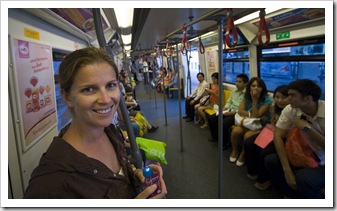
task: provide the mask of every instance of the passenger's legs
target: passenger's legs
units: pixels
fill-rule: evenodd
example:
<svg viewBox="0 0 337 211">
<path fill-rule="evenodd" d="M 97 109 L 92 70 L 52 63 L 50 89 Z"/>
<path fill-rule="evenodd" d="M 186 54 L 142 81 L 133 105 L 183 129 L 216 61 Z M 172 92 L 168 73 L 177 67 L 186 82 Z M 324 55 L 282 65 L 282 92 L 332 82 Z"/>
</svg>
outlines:
<svg viewBox="0 0 337 211">
<path fill-rule="evenodd" d="M 258 160 L 259 155 L 259 151 L 262 149 L 255 144 L 254 143 L 255 140 L 258 135 L 255 135 L 251 137 L 244 141 L 243 145 L 246 155 L 247 173 L 251 175 L 256 175 L 258 174 L 259 158 Z"/>
<path fill-rule="evenodd" d="M 210 115 L 212 116 L 206 116 L 206 117 L 208 120 L 209 127 L 211 135 L 211 141 L 217 141 L 218 139 L 218 116 L 214 115 Z"/>
<path fill-rule="evenodd" d="M 321 166 L 317 168 L 304 168 L 296 171 L 295 173 L 296 177 L 296 181 L 299 197 L 299 198 L 308 199 L 318 199 L 322 198 L 321 188 L 325 188 L 325 167 Z"/>
<path fill-rule="evenodd" d="M 240 139 L 242 138 L 244 131 L 245 130 L 241 127 L 239 125 L 232 130 L 231 137 L 232 151 L 230 155 L 230 160 L 231 162 L 235 162 L 237 159 L 237 158 L 239 155 L 238 147 Z"/>
<path fill-rule="evenodd" d="M 133 122 L 131 122 L 131 124 L 135 137 L 139 137 L 140 135 L 140 127 L 137 123 Z"/>
<path fill-rule="evenodd" d="M 287 184 L 282 166 L 277 154 L 275 153 L 274 153 L 266 156 L 264 162 L 265 160 L 265 165 L 271 177 L 273 184 L 276 184 L 281 190 L 283 194 L 289 198 L 298 198 L 295 190 L 293 189 Z"/>
<path fill-rule="evenodd" d="M 231 141 L 229 140 L 231 139 L 230 134 L 231 128 L 233 124 L 234 126 L 234 115 L 230 115 L 232 116 L 223 116 L 223 143 L 224 147 L 229 145 Z"/>
<path fill-rule="evenodd" d="M 188 111 L 187 114 L 188 118 L 193 121 L 194 121 L 195 112 L 194 107 L 195 105 L 199 103 L 199 100 L 194 102 L 195 103 L 191 104 L 189 103 L 194 99 L 190 99 L 187 106 L 188 109 L 186 110 Z"/>
<path fill-rule="evenodd" d="M 267 169 L 266 168 L 264 161 L 265 157 L 270 154 L 276 153 L 276 150 L 273 142 L 270 143 L 270 144 L 266 146 L 266 148 L 260 150 L 259 153 L 258 173 L 258 177 L 257 181 L 260 183 L 264 183 L 269 180 L 271 179 L 270 175 Z"/>
<path fill-rule="evenodd" d="M 194 99 L 193 98 L 189 98 L 185 100 L 185 109 L 186 117 L 189 118 L 189 115 L 191 111 L 189 110 L 191 110 L 190 107 L 190 101 Z"/>
</svg>

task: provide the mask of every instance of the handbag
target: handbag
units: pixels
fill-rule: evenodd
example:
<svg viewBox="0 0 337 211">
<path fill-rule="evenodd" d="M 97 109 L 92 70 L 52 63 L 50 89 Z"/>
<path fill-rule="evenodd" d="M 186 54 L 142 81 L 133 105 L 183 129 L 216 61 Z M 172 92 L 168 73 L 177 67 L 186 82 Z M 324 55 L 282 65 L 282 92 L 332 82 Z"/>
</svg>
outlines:
<svg viewBox="0 0 337 211">
<path fill-rule="evenodd" d="M 306 136 L 302 135 L 303 131 L 299 130 L 299 129 L 295 127 L 290 130 L 290 131 L 286 140 L 285 144 L 285 148 L 288 159 L 291 164 L 292 165 L 296 167 L 305 168 L 315 168 L 319 166 L 319 163 L 317 157 L 314 152 L 311 148 L 308 143 L 305 139 Z"/>
<path fill-rule="evenodd" d="M 237 113 L 236 113 L 234 117 L 235 121 L 235 125 L 239 126 L 244 127 L 250 130 L 258 130 L 262 128 L 262 125 L 260 121 L 260 118 L 243 117 Z"/>
<path fill-rule="evenodd" d="M 137 112 L 135 116 L 135 121 L 140 127 L 140 136 L 143 137 L 147 129 L 147 124 L 146 120 L 142 115 L 140 112 Z"/>
<path fill-rule="evenodd" d="M 209 95 L 206 95 L 202 97 L 199 102 L 201 106 L 207 105 L 210 97 Z"/>
</svg>

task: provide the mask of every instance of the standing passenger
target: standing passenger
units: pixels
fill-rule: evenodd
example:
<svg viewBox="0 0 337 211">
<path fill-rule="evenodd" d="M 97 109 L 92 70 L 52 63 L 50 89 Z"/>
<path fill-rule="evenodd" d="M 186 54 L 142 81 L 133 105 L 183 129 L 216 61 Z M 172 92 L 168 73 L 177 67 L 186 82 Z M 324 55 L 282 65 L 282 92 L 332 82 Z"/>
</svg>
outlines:
<svg viewBox="0 0 337 211">
<path fill-rule="evenodd" d="M 145 181 L 143 174 L 129 163 L 124 148 L 123 140 L 118 130 L 111 124 L 113 116 L 118 108 L 120 99 L 120 93 L 117 68 L 114 62 L 104 50 L 91 47 L 72 52 L 63 59 L 59 69 L 61 96 L 68 106 L 72 115 L 72 122 L 61 130 L 60 134 L 55 138 L 41 159 L 38 167 L 34 169 L 28 187 L 25 192 L 24 198 L 61 198 L 74 199 L 133 198 L 145 198 L 157 189 L 155 185 L 148 187 L 137 196 L 136 192 L 137 176 L 141 182 Z M 153 198 L 163 198 L 166 193 L 166 188 L 163 180 L 161 167 L 153 165 L 155 169 L 160 172 L 160 178 L 163 192 Z"/>
<path fill-rule="evenodd" d="M 185 108 L 186 116 L 183 117 L 183 119 L 186 119 L 186 122 L 194 121 L 195 112 L 194 107 L 195 105 L 199 103 L 200 100 L 203 95 L 206 88 L 209 88 L 209 84 L 204 80 L 204 74 L 200 72 L 197 74 L 197 78 L 199 82 L 198 86 L 194 89 L 190 96 L 188 96 L 185 102 Z"/>
<path fill-rule="evenodd" d="M 288 133 L 291 128 L 295 127 L 307 133 L 313 143 L 314 143 L 321 149 L 315 153 L 318 155 L 325 155 L 325 103 L 319 99 L 321 95 L 321 88 L 311 80 L 305 79 L 292 82 L 288 85 L 288 92 L 290 99 L 290 104 L 284 108 L 277 122 L 274 137 L 274 143 L 277 154 L 268 155 L 265 159 L 266 167 L 272 177 L 273 182 L 279 186 L 287 198 L 302 198 L 307 199 L 316 198 L 322 198 L 321 189 L 325 188 L 325 161 L 324 156 L 319 156 L 321 162 L 319 167 L 315 168 L 299 168 L 292 166 L 289 162 L 285 149 L 284 142 L 287 138 Z"/>
</svg>

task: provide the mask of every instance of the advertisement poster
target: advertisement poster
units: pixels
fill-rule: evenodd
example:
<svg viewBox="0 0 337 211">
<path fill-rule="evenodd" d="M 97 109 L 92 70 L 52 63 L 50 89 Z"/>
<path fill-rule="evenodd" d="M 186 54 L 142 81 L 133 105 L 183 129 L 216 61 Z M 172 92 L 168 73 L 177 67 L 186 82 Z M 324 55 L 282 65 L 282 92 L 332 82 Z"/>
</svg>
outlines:
<svg viewBox="0 0 337 211">
<path fill-rule="evenodd" d="M 215 52 L 213 51 L 207 51 L 207 57 L 208 71 L 215 71 L 216 67 L 215 69 Z"/>
<path fill-rule="evenodd" d="M 95 28 L 94 24 L 93 13 L 91 8 L 51 8 L 50 10 L 60 16 L 64 19 L 69 22 L 94 39 L 96 36 Z M 108 26 L 104 18 L 102 18 L 102 26 L 103 30 L 107 30 Z"/>
<path fill-rule="evenodd" d="M 12 41 L 12 52 L 13 58 L 16 93 L 16 98 L 18 102 L 17 106 L 20 117 L 21 131 L 24 138 L 23 143 L 23 150 L 26 151 L 32 144 L 36 142 L 46 133 L 56 126 L 57 121 L 55 97 L 54 79 L 52 57 L 52 51 L 51 46 L 40 44 L 19 39 L 13 38 Z"/>
<path fill-rule="evenodd" d="M 325 17 L 325 9 L 323 8 L 299 8 L 301 9 L 296 9 L 282 14 L 266 18 L 266 21 L 268 29 L 273 29 L 273 28 L 285 26 L 302 22 L 316 19 Z M 255 24 L 258 28 L 259 24 L 259 21 L 256 22 L 252 24 Z"/>
</svg>

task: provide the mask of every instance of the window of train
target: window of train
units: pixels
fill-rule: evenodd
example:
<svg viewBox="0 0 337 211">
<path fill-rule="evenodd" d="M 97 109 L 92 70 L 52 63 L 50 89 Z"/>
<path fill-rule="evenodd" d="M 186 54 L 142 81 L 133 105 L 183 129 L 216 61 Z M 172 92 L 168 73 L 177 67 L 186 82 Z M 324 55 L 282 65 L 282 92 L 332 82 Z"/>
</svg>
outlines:
<svg viewBox="0 0 337 211">
<path fill-rule="evenodd" d="M 223 82 L 233 84 L 235 84 L 236 80 L 236 76 L 243 73 L 246 74 L 250 79 L 249 62 L 249 52 L 248 48 L 244 47 L 246 48 L 242 48 L 225 50 L 223 54 Z"/>
<path fill-rule="evenodd" d="M 62 98 L 60 94 L 60 87 L 58 79 L 59 77 L 58 72 L 59 74 L 59 67 L 63 57 L 67 54 L 64 53 L 56 52 L 53 52 L 53 65 L 54 71 L 55 87 L 55 91 L 57 107 L 58 127 L 58 131 L 59 131 L 67 124 L 71 121 L 71 115 L 69 110 L 67 106 L 62 99 Z"/>
<path fill-rule="evenodd" d="M 299 41 L 288 43 L 282 43 L 270 45 L 259 50 L 259 75 L 265 82 L 269 91 L 273 91 L 277 86 L 290 83 L 292 81 L 299 79 L 308 79 L 312 80 L 321 87 L 322 93 L 321 99 L 325 100 L 325 47 L 324 38 L 320 39 L 316 39 Z"/>
</svg>

